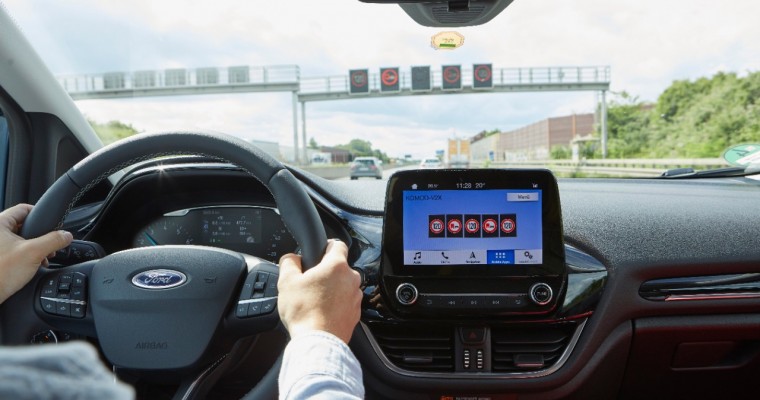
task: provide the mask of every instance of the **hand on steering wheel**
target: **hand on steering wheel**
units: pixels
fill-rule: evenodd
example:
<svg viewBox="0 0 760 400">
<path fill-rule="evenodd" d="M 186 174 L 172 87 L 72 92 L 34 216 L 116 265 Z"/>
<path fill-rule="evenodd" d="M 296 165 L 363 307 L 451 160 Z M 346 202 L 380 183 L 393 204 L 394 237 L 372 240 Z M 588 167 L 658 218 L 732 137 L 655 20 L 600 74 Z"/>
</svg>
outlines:
<svg viewBox="0 0 760 400">
<path fill-rule="evenodd" d="M 34 277 L 40 265 L 47 266 L 47 257 L 52 253 L 69 245 L 73 239 L 71 233 L 63 231 L 51 232 L 37 238 L 25 240 L 17 234 L 27 216 L 32 211 L 32 206 L 27 204 L 19 204 L 0 213 L 0 260 L 0 304 L 23 287 Z"/>
</svg>

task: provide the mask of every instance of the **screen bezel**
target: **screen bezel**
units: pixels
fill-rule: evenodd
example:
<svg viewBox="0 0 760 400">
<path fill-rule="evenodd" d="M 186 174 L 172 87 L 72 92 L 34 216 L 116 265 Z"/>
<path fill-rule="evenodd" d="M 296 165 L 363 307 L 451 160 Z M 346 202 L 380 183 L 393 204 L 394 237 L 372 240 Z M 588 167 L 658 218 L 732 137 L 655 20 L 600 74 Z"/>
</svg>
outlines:
<svg viewBox="0 0 760 400">
<path fill-rule="evenodd" d="M 513 277 L 546 276 L 561 276 L 565 270 L 565 260 L 560 201 L 556 180 L 550 171 L 541 169 L 530 170 L 518 169 L 483 169 L 471 170 L 449 169 L 437 170 L 410 170 L 397 172 L 389 180 L 386 196 L 382 251 L 382 267 L 384 275 L 405 276 L 426 276 L 449 277 L 478 276 L 509 276 Z M 424 190 L 460 190 L 465 191 L 477 189 L 456 189 L 457 183 L 474 183 L 485 183 L 485 189 L 537 189 L 533 185 L 542 190 L 542 220 L 543 263 L 532 265 L 511 264 L 507 265 L 405 265 L 403 255 L 403 192 L 410 189 L 412 184 L 424 185 Z M 432 189 L 428 188 L 427 184 L 437 184 L 438 188 Z"/>
</svg>

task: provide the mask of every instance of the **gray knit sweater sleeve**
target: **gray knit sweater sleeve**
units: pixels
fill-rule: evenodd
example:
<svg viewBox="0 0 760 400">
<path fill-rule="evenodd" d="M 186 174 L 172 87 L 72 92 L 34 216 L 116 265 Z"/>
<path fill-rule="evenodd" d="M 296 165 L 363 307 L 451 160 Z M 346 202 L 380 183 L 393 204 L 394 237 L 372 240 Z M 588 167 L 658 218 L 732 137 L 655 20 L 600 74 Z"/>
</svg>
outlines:
<svg viewBox="0 0 760 400">
<path fill-rule="evenodd" d="M 134 398 L 134 392 L 131 387 L 120 382 L 115 382 L 112 374 L 102 363 L 93 347 L 85 342 L 70 342 L 65 344 L 16 347 L 0 347 L 0 399 L 34 400 L 47 399 L 74 400 L 104 399 L 125 400 Z"/>
</svg>

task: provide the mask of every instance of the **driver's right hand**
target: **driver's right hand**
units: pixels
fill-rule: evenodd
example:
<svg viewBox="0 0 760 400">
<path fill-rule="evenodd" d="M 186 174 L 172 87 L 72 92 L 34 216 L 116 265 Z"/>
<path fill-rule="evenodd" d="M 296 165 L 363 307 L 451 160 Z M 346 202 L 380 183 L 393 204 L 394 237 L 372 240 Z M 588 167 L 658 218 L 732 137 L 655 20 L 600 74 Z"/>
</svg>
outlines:
<svg viewBox="0 0 760 400">
<path fill-rule="evenodd" d="M 348 249 L 345 243 L 337 240 L 329 240 L 324 257 L 319 264 L 304 272 L 301 265 L 301 257 L 294 254 L 285 254 L 280 261 L 280 275 L 278 281 L 278 310 L 281 319 L 293 339 L 307 332 L 318 330 L 331 333 L 348 344 L 354 329 L 359 320 L 362 295 L 360 288 L 361 280 L 360 275 L 349 267 L 347 260 Z"/>
</svg>

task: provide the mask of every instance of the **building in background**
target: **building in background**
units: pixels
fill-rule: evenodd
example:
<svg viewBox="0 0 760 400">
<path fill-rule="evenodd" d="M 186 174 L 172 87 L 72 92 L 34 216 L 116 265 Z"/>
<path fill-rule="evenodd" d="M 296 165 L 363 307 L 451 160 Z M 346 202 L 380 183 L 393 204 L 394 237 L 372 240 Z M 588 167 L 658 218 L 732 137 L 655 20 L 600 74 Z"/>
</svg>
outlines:
<svg viewBox="0 0 760 400">
<path fill-rule="evenodd" d="M 335 147 L 321 146 L 318 150 L 323 153 L 327 153 L 331 155 L 331 161 L 334 163 L 347 163 L 353 160 L 352 154 L 347 150 Z"/>
<path fill-rule="evenodd" d="M 495 133 L 490 135 L 480 134 L 473 137 L 470 149 L 472 163 L 477 164 L 487 161 L 502 162 L 514 162 L 547 160 L 551 158 L 551 149 L 555 146 L 561 145 L 569 148 L 574 138 L 592 134 L 594 129 L 594 114 L 589 113 L 550 118 L 511 131 Z"/>
</svg>

